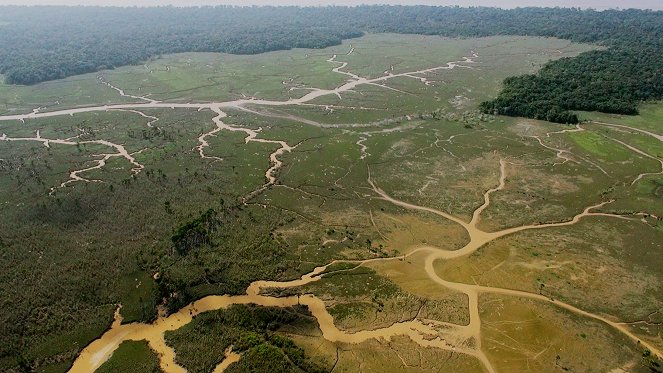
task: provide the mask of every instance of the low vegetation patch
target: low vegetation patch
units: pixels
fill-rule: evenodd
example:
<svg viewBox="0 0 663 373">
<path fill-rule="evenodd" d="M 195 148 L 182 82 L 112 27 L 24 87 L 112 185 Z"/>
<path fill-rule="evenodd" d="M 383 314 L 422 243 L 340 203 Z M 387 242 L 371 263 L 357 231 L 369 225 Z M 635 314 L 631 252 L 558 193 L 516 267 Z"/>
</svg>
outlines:
<svg viewBox="0 0 663 373">
<path fill-rule="evenodd" d="M 327 368 L 318 365 L 309 359 L 301 348 L 284 335 L 279 334 L 279 330 L 285 330 L 294 328 L 302 331 L 315 329 L 316 326 L 306 308 L 301 307 L 291 308 L 269 308 L 250 305 L 235 305 L 227 309 L 198 315 L 191 323 L 180 329 L 166 334 L 167 343 L 177 350 L 177 362 L 193 373 L 208 373 L 224 359 L 223 351 L 232 346 L 233 351 L 242 354 L 241 360 L 231 366 L 230 372 L 326 372 Z M 209 351 L 217 351 L 219 354 L 210 354 Z"/>
</svg>

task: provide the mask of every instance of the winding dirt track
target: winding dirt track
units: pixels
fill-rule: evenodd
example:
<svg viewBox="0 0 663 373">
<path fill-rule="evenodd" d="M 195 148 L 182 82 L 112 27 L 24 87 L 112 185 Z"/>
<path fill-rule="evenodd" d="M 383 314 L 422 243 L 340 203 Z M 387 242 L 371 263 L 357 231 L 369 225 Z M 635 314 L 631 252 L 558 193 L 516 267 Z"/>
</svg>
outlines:
<svg viewBox="0 0 663 373">
<path fill-rule="evenodd" d="M 663 160 L 657 157 L 651 155 L 639 149 L 620 140 L 604 135 L 604 137 L 609 138 L 609 139 L 618 143 L 632 151 L 645 157 L 653 160 L 658 162 L 661 166 L 661 171 L 655 172 L 642 173 L 637 176 L 630 185 L 635 185 L 638 181 L 642 180 L 645 176 L 663 175 Z"/>
<path fill-rule="evenodd" d="M 593 123 L 605 126 L 620 128 L 626 129 L 642 133 L 652 137 L 662 142 L 663 142 L 663 135 L 661 135 L 642 129 L 634 127 L 623 125 L 609 123 L 597 121 L 593 121 L 590 123 Z"/>
<path fill-rule="evenodd" d="M 501 174 L 498 186 L 484 193 L 484 203 L 474 211 L 472 219 L 469 223 L 460 222 L 470 236 L 470 242 L 460 250 L 450 251 L 429 247 L 421 248 L 415 251 L 429 250 L 431 252 L 425 261 L 425 270 L 429 278 L 435 282 L 447 288 L 466 294 L 469 298 L 470 320 L 467 330 L 471 332 L 478 345 L 477 349 L 480 350 L 481 333 L 480 328 L 481 323 L 479 315 L 478 298 L 478 293 L 490 293 L 527 298 L 548 302 L 574 313 L 600 321 L 612 327 L 649 350 L 659 358 L 663 358 L 663 353 L 660 349 L 648 342 L 639 338 L 621 323 L 609 320 L 605 317 L 582 310 L 572 305 L 537 294 L 523 291 L 509 289 L 450 282 L 443 279 L 435 272 L 434 263 L 438 260 L 446 260 L 469 255 L 475 252 L 484 245 L 501 237 L 527 230 L 575 225 L 582 219 L 590 216 L 615 218 L 627 220 L 632 220 L 624 216 L 605 213 L 592 212 L 592 210 L 602 207 L 613 201 L 606 201 L 588 207 L 568 221 L 558 223 L 536 224 L 510 228 L 495 232 L 484 232 L 477 228 L 481 213 L 489 206 L 491 194 L 505 188 L 506 172 L 505 161 L 500 159 L 500 168 Z M 380 197 L 385 200 L 405 208 L 429 212 L 446 218 L 447 213 L 426 207 L 418 206 L 394 199 L 376 186 L 369 176 L 369 183 Z M 492 367 L 484 362 L 487 369 L 492 372 Z M 453 221 L 461 220 L 454 217 Z"/>
<path fill-rule="evenodd" d="M 536 294 L 514 290 L 450 282 L 443 279 L 435 272 L 434 265 L 437 260 L 446 260 L 469 255 L 493 240 L 522 231 L 572 225 L 587 217 L 600 216 L 627 219 L 622 216 L 592 212 L 610 202 L 603 202 L 589 207 L 566 222 L 522 226 L 487 233 L 478 228 L 482 213 L 489 207 L 491 194 L 498 192 L 506 186 L 507 162 L 501 159 L 499 184 L 484 193 L 484 202 L 473 212 L 471 221 L 467 222 L 444 211 L 416 205 L 391 197 L 373 181 L 369 170 L 368 183 L 379 198 L 401 207 L 435 214 L 458 224 L 468 232 L 470 240 L 462 249 L 453 251 L 430 247 L 419 248 L 409 253 L 428 252 L 424 268 L 430 279 L 442 286 L 466 294 L 468 298 L 470 321 L 468 325 L 459 325 L 419 319 L 395 323 L 385 328 L 348 333 L 337 328 L 323 301 L 311 294 L 280 298 L 261 295 L 263 289 L 296 287 L 320 280 L 329 266 L 336 263 L 354 263 L 358 266 L 373 262 L 400 259 L 405 257 L 373 259 L 359 262 L 347 261 L 336 261 L 318 268 L 296 280 L 286 282 L 256 281 L 247 288 L 245 295 L 231 296 L 227 295 L 209 296 L 194 302 L 168 317 L 161 317 L 151 324 L 121 324 L 119 309 L 111 329 L 84 349 L 76 360 L 70 371 L 76 373 L 93 371 L 109 358 L 122 342 L 128 340 L 146 340 L 152 349 L 159 354 L 161 368 L 167 373 L 187 371 L 176 363 L 174 350 L 165 343 L 164 332 L 178 329 L 192 321 L 193 317 L 203 312 L 221 309 L 237 304 L 254 304 L 273 307 L 307 306 L 318 322 L 323 338 L 333 342 L 355 344 L 371 339 L 388 339 L 400 335 L 407 336 L 417 345 L 462 353 L 478 358 L 488 372 L 496 372 L 493 366 L 481 348 L 481 322 L 479 312 L 479 293 L 489 293 L 528 298 L 551 303 L 576 314 L 600 321 L 614 328 L 659 356 L 663 356 L 660 350 L 635 335 L 625 326 L 601 316 L 581 310 L 571 305 Z M 208 109 L 218 115 L 212 119 L 216 127 L 198 137 L 199 144 L 196 149 L 202 159 L 221 160 L 221 158 L 206 155 L 205 151 L 209 146 L 208 138 L 223 130 L 246 132 L 245 142 L 258 142 L 280 145 L 270 156 L 271 167 L 265 173 L 266 183 L 264 188 L 277 182 L 275 173 L 283 164 L 278 157 L 294 148 L 284 141 L 259 139 L 259 131 L 227 125 L 222 121 L 227 115 L 222 109 L 235 109 L 246 110 L 245 105 L 273 106 L 306 105 L 318 98 L 330 95 L 338 96 L 361 85 L 375 85 L 390 89 L 382 83 L 397 77 L 416 78 L 427 84 L 431 83 L 420 76 L 437 71 L 469 66 L 477 55 L 469 57 L 434 68 L 395 74 L 390 72 L 379 78 L 369 79 L 341 70 L 348 65 L 331 57 L 328 62 L 341 64 L 332 71 L 349 77 L 348 82 L 332 90 L 312 88 L 310 92 L 300 98 L 283 101 L 248 99 L 214 103 L 166 103 L 139 96 L 127 95 L 120 89 L 102 81 L 123 96 L 145 101 L 141 103 L 109 105 L 70 109 L 42 113 L 38 109 L 28 114 L 0 116 L 0 121 L 21 121 L 102 111 L 117 110 L 133 111 L 147 118 L 158 120 L 140 113 L 141 109 L 167 108 Z M 110 157 L 123 157 L 134 166 L 131 172 L 139 172 L 143 167 L 120 145 L 103 140 L 77 142 L 70 139 L 42 139 L 38 132 L 35 138 L 12 138 L 2 134 L 1 141 L 38 141 L 47 146 L 52 143 L 67 145 L 93 143 L 113 147 L 117 153 L 102 154 L 96 166 L 70 173 L 70 180 L 62 185 L 75 181 L 91 181 L 83 178 L 79 174 L 92 169 L 101 168 Z M 240 357 L 229 348 L 215 372 L 220 372 Z M 363 146 L 361 139 L 357 145 Z M 366 154 L 366 147 L 361 153 Z"/>
</svg>

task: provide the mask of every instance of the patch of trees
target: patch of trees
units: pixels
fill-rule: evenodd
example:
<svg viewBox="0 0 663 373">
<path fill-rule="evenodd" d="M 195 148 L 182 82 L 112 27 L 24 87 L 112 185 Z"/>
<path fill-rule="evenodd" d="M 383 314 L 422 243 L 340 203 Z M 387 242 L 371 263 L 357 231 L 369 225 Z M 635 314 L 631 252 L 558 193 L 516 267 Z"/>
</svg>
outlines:
<svg viewBox="0 0 663 373">
<path fill-rule="evenodd" d="M 242 342 L 247 341 L 251 344 L 239 345 L 243 348 L 246 348 L 242 357 L 240 361 L 230 366 L 227 370 L 229 372 L 235 372 L 294 373 L 324 373 L 330 371 L 325 367 L 321 366 L 310 360 L 303 349 L 295 344 L 291 339 L 273 333 L 267 334 L 254 334 L 246 338 Z"/>
<path fill-rule="evenodd" d="M 215 210 L 210 208 L 199 217 L 185 223 L 176 229 L 171 238 L 176 250 L 179 255 L 185 255 L 191 250 L 203 245 L 207 245 L 211 243 L 211 235 L 221 223 Z"/>
<path fill-rule="evenodd" d="M 167 343 L 179 351 L 175 359 L 192 373 L 212 371 L 224 356 L 220 354 L 201 354 L 199 350 L 223 351 L 232 345 L 234 352 L 243 354 L 240 361 L 230 366 L 226 371 L 233 372 L 297 372 L 320 373 L 329 371 L 328 367 L 322 367 L 310 360 L 302 348 L 296 345 L 292 340 L 276 333 L 284 328 L 309 331 L 315 330 L 316 325 L 307 309 L 302 306 L 290 308 L 272 308 L 253 305 L 234 305 L 225 310 L 213 311 L 196 316 L 192 323 L 178 330 L 166 333 Z"/>
<path fill-rule="evenodd" d="M 288 256 L 289 244 L 280 242 L 270 235 L 275 229 L 293 221 L 294 217 L 285 217 L 276 210 L 251 207 L 222 202 L 211 209 L 195 217 L 178 224 L 171 236 L 171 244 L 167 251 L 145 253 L 141 256 L 145 261 L 142 269 L 148 272 L 157 272 L 161 274 L 156 281 L 159 296 L 168 311 L 173 313 L 192 301 L 213 294 L 243 294 L 250 283 L 258 279 L 270 278 L 279 279 L 289 278 L 297 272 L 292 272 L 292 258 Z"/>
<path fill-rule="evenodd" d="M 659 99 L 663 98 L 663 44 L 653 49 L 645 46 L 614 47 L 608 50 L 588 52 L 574 58 L 566 58 L 548 63 L 538 74 L 508 78 L 504 82 L 502 91 L 496 99 L 481 104 L 481 109 L 487 113 L 527 117 L 561 123 L 578 123 L 578 117 L 570 110 L 595 111 L 628 115 L 637 114 L 640 101 Z"/>
<path fill-rule="evenodd" d="M 155 354 L 150 348 L 146 341 L 126 341 L 121 343 L 119 347 L 108 360 L 94 372 L 101 373 L 131 372 L 152 373 L 159 373 L 163 372 L 160 368 L 160 364 L 159 360 Z"/>
<path fill-rule="evenodd" d="M 322 48 L 338 44 L 343 40 L 360 36 L 365 32 L 385 32 L 466 37 L 513 35 L 556 37 L 573 41 L 602 44 L 608 49 L 583 54 L 578 57 L 549 63 L 539 74 L 508 79 L 499 97 L 482 105 L 483 112 L 521 116 L 565 123 L 578 122 L 571 110 L 584 110 L 631 114 L 637 113 L 637 104 L 643 100 L 663 98 L 663 13 L 643 10 L 603 11 L 551 8 L 523 8 L 508 10 L 478 7 L 474 8 L 416 6 L 304 7 L 232 7 L 228 6 L 183 8 L 163 7 L 156 8 L 26 7 L 0 7 L 0 72 L 9 84 L 32 84 L 141 62 L 166 53 L 189 52 L 222 52 L 238 54 L 252 54 L 294 48 Z"/>
</svg>

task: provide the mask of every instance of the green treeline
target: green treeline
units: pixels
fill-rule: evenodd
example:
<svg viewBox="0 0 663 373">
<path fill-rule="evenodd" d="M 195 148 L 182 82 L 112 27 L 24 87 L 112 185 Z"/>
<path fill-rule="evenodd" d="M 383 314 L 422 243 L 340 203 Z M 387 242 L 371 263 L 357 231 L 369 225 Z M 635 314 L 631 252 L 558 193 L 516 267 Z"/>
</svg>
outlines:
<svg viewBox="0 0 663 373">
<path fill-rule="evenodd" d="M 344 39 L 361 36 L 361 32 L 331 23 L 319 21 L 320 13 L 327 13 L 323 10 L 290 8 L 240 8 L 224 7 L 178 8 L 167 7 L 151 8 L 45 7 L 0 7 L 0 72 L 10 84 L 30 84 L 142 62 L 162 54 L 184 52 L 223 52 L 235 54 L 252 54 L 294 48 L 322 48 L 338 44 Z"/>
<path fill-rule="evenodd" d="M 663 13 L 643 10 L 602 11 L 550 8 L 526 8 L 514 9 L 402 6 L 319 7 L 315 8 L 285 7 L 236 7 L 220 6 L 186 8 L 0 7 L 0 70 L 9 84 L 31 84 L 141 62 L 166 53 L 197 51 L 249 54 L 294 48 L 322 48 L 339 44 L 342 40 L 360 36 L 365 32 L 386 32 L 469 37 L 512 35 L 553 37 L 603 45 L 606 49 L 549 63 L 539 74 L 507 79 L 500 97 L 482 105 L 483 112 L 528 117 L 566 123 L 578 122 L 577 116 L 569 110 L 584 110 L 634 114 L 640 101 L 663 98 Z"/>
</svg>

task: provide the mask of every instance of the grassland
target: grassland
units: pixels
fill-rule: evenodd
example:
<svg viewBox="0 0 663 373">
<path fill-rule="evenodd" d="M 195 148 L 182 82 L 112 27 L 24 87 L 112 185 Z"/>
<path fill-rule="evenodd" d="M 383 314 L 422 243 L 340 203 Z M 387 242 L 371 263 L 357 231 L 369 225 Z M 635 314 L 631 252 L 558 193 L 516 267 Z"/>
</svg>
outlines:
<svg viewBox="0 0 663 373">
<path fill-rule="evenodd" d="M 118 304 L 122 324 L 141 327 L 210 295 L 241 295 L 256 280 L 290 281 L 336 260 L 341 260 L 307 283 L 263 288 L 263 294 L 278 298 L 314 296 L 321 301 L 343 339 L 370 330 L 390 336 L 353 341 L 331 340 L 322 322 L 306 310 L 237 305 L 196 315 L 188 324 L 164 334 L 164 344 L 175 350 L 175 363 L 193 372 L 209 372 L 223 362 L 229 347 L 241 356 L 227 371 L 357 370 L 412 371 L 443 369 L 454 371 L 646 371 L 659 363 L 646 346 L 661 350 L 663 259 L 663 154 L 660 103 L 643 104 L 640 115 L 629 118 L 582 112 L 585 122 L 577 127 L 479 114 L 478 103 L 495 96 L 504 77 L 536 71 L 544 62 L 595 48 L 554 39 L 502 37 L 456 40 L 436 37 L 374 34 L 323 50 L 295 50 L 252 56 L 189 54 L 166 56 L 145 64 L 28 87 L 0 86 L 0 115 L 42 113 L 101 104 L 95 111 L 0 122 L 0 336 L 0 371 L 66 372 L 86 346 L 111 327 Z M 99 370 L 171 371 L 151 342 L 124 341 Z M 281 103 L 320 90 L 332 90 L 356 78 L 384 79 L 299 103 Z M 416 322 L 425 325 L 393 336 L 386 331 Z M 254 100 L 224 107 L 220 103 L 249 98 Z M 130 107 L 110 108 L 103 106 L 128 103 Z M 527 228 L 492 237 L 514 227 Z M 468 247 L 488 236 L 477 248 Z"/>
</svg>

